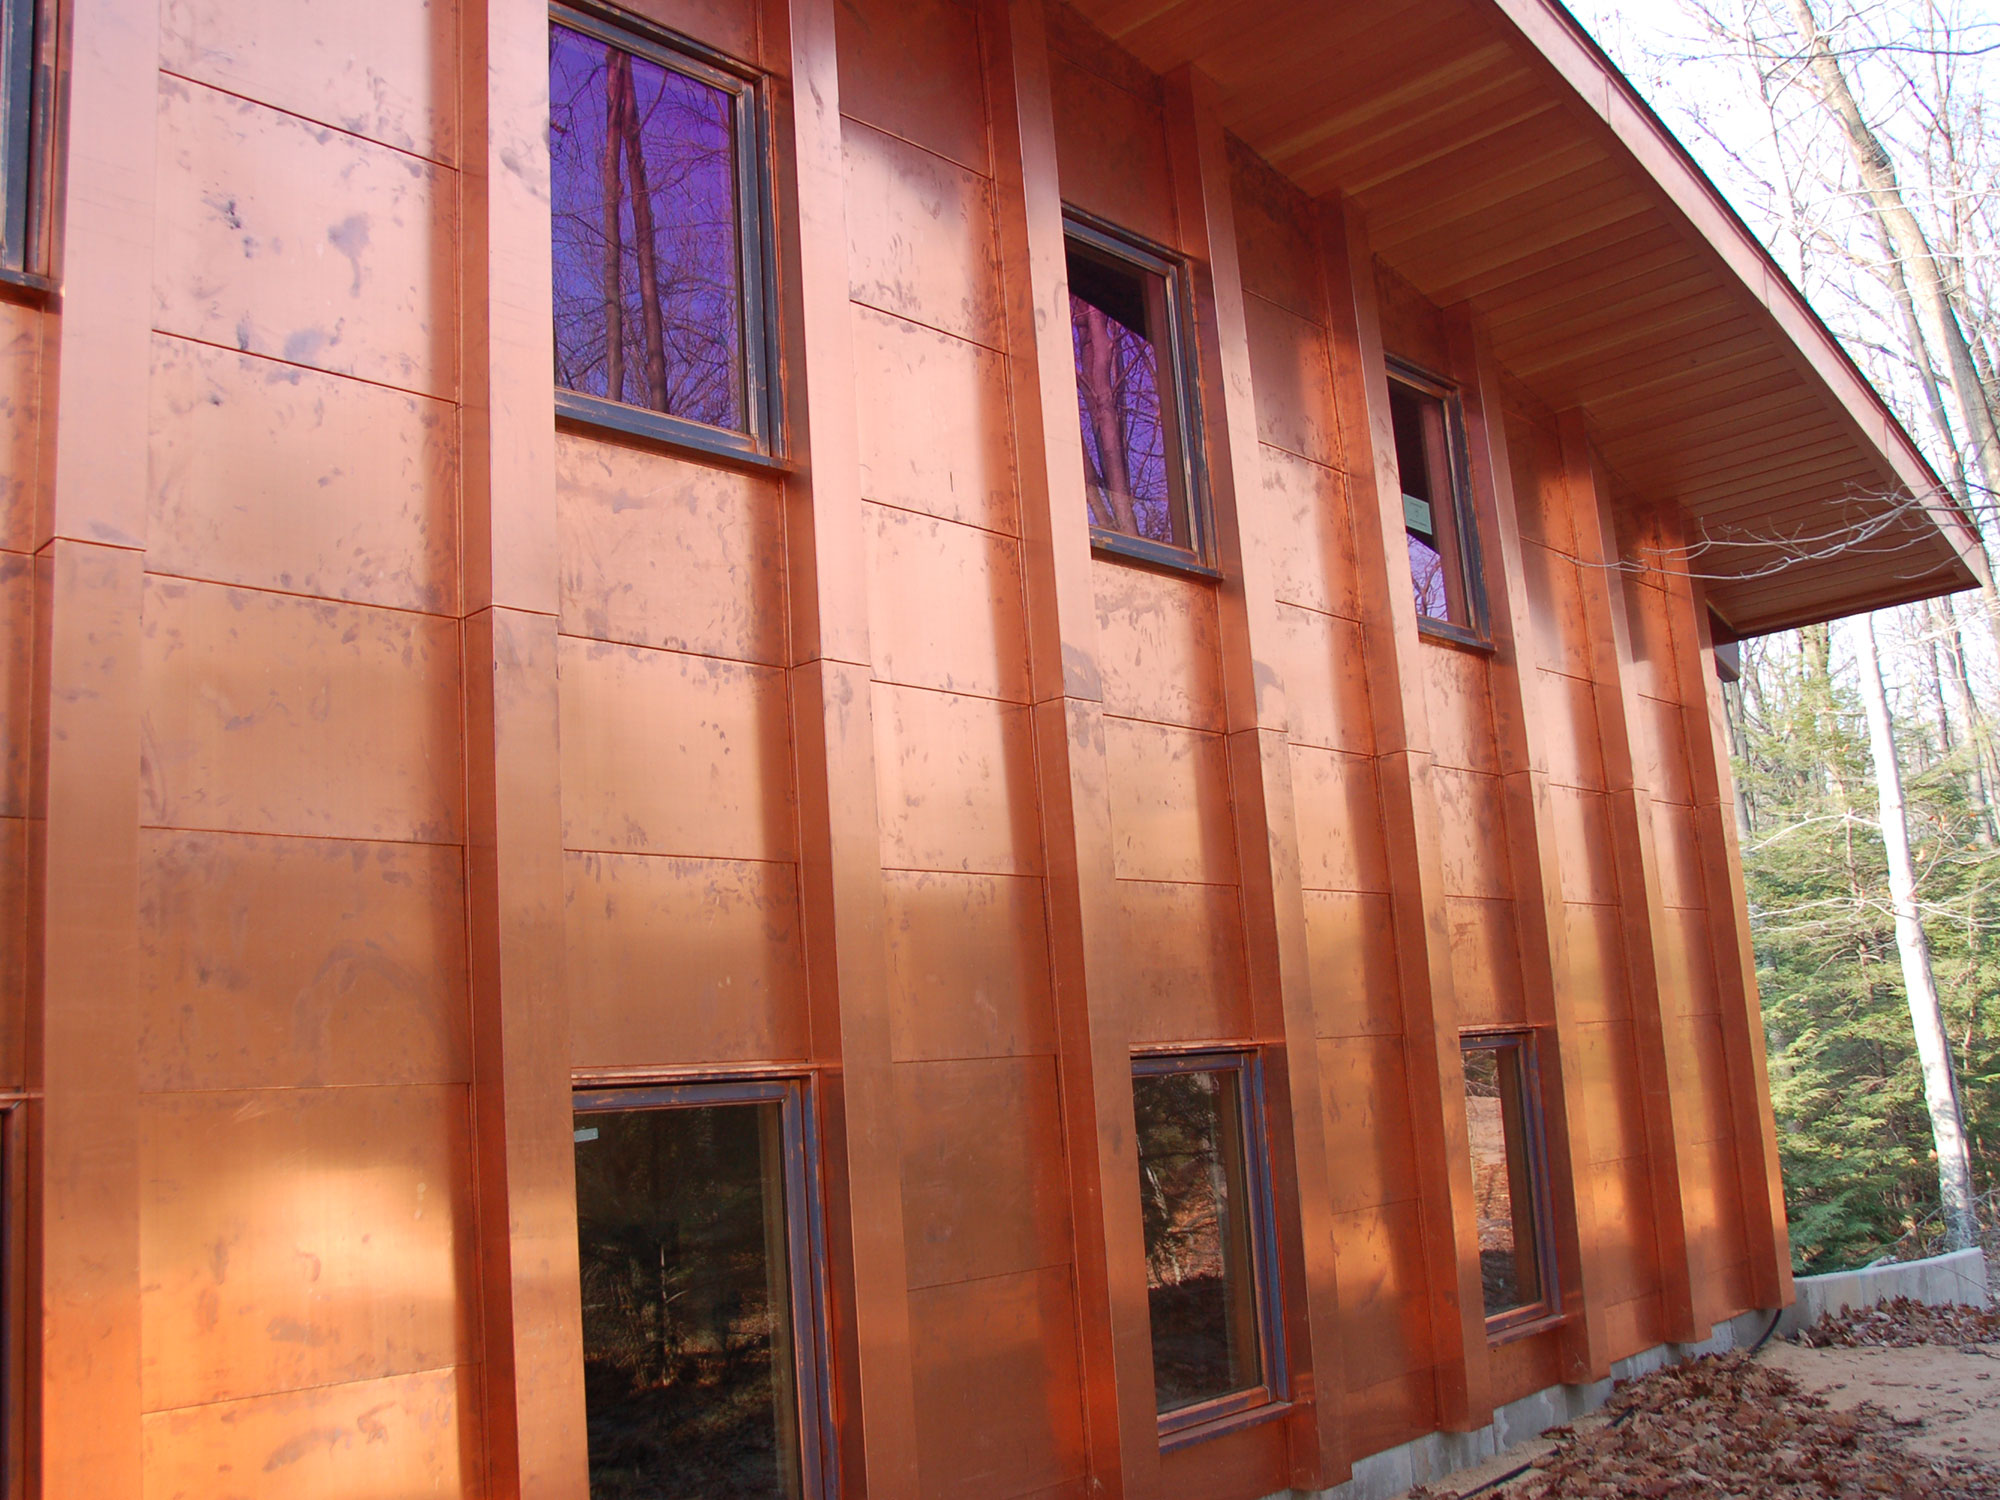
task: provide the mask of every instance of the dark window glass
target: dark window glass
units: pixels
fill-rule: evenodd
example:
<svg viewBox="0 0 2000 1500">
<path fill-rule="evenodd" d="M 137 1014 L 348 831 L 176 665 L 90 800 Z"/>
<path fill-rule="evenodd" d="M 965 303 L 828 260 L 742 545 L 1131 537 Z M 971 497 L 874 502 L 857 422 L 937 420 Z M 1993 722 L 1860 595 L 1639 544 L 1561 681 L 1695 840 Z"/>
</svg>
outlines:
<svg viewBox="0 0 2000 1500">
<path fill-rule="evenodd" d="M 1136 1074 L 1134 1096 L 1157 1404 L 1163 1414 L 1257 1387 L 1264 1379 L 1253 1245 L 1253 1202 L 1246 1155 L 1243 1079 L 1240 1067 Z"/>
<path fill-rule="evenodd" d="M 750 430 L 745 318 L 746 287 L 739 90 L 559 23 L 550 28 L 552 209 L 556 377 L 561 388 L 733 432 Z"/>
<path fill-rule="evenodd" d="M 590 1481 L 592 1500 L 799 1500 L 803 1494 L 793 1286 L 783 1104 L 773 1101 L 581 1112 L 576 1116 L 576 1168 Z"/>
<path fill-rule="evenodd" d="M 35 93 L 38 6 L 31 0 L 0 0 L 0 269 L 17 273 L 42 270 L 30 248 L 38 216 L 32 194 L 38 129 Z"/>
<path fill-rule="evenodd" d="M 1446 395 L 1391 377 L 1390 405 L 1411 576 L 1417 611 L 1421 617 L 1467 627 L 1475 625 L 1466 599 L 1467 579 L 1460 532 L 1464 522 L 1452 458 L 1451 410 Z"/>
<path fill-rule="evenodd" d="M 1538 1135 L 1525 1041 L 1467 1043 L 1463 1054 L 1467 1111 L 1485 1312 L 1489 1319 L 1536 1307 L 1546 1300 L 1541 1228 Z"/>
<path fill-rule="evenodd" d="M 1097 533 L 1136 539 L 1193 554 L 1200 549 L 1191 502 L 1185 385 L 1172 308 L 1177 292 L 1172 264 L 1151 258 L 1129 260 L 1096 241 L 1072 237 L 1067 248 L 1070 306 L 1090 523 Z"/>
</svg>

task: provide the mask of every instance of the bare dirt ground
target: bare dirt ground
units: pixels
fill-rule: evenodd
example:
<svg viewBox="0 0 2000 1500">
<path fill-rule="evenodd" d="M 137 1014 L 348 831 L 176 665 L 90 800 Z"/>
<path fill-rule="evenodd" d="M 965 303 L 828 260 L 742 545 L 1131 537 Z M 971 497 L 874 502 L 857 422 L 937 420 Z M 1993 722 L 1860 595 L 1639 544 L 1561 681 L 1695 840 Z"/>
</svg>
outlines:
<svg viewBox="0 0 2000 1500">
<path fill-rule="evenodd" d="M 1628 1496 L 1658 1500 L 1830 1496 L 1893 1496 L 1924 1500 L 2000 1500 L 2000 1315 L 1898 1302 L 1869 1312 L 1823 1319 L 1794 1343 L 1773 1342 L 1753 1358 L 1742 1351 L 1669 1369 L 1620 1387 L 1603 1411 L 1436 1485 L 1409 1492 L 1410 1500 L 1450 1500 L 1477 1495 L 1509 1500 Z"/>
</svg>

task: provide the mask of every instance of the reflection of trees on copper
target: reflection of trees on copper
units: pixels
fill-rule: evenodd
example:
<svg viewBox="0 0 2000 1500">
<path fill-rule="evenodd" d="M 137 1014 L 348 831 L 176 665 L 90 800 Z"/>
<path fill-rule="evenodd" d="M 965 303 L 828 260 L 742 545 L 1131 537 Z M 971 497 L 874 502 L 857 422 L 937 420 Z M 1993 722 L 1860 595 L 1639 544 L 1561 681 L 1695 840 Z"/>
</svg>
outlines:
<svg viewBox="0 0 2000 1500">
<path fill-rule="evenodd" d="M 782 1121 L 777 1103 L 580 1113 L 576 1154 L 588 1435 L 592 1500 L 798 1500 L 799 1443 L 785 1222 Z"/>
<path fill-rule="evenodd" d="M 1069 257 L 1072 325 L 1090 520 L 1096 528 L 1183 548 L 1191 547 L 1167 318 L 1168 289 L 1165 276 L 1087 253 L 1072 241 Z"/>
<path fill-rule="evenodd" d="M 1157 1401 L 1162 1413 L 1255 1386 L 1261 1381 L 1239 1075 L 1232 1070 L 1139 1074 L 1133 1081 Z"/>
<path fill-rule="evenodd" d="M 1466 1100 L 1485 1311 L 1488 1317 L 1537 1303 L 1542 1295 L 1536 1249 L 1535 1208 L 1526 1105 L 1519 1045 L 1469 1047 L 1464 1053 Z"/>
<path fill-rule="evenodd" d="M 560 25 L 550 26 L 552 207 L 556 376 L 559 386 L 719 427 L 746 429 L 734 99 L 730 92 Z"/>
</svg>

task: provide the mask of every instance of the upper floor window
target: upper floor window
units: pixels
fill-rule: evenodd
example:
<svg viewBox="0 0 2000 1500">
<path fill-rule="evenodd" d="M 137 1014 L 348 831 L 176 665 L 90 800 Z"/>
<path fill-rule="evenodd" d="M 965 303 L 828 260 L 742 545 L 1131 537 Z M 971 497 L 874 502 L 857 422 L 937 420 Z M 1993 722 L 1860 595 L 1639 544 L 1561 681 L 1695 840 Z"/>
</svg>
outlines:
<svg viewBox="0 0 2000 1500">
<path fill-rule="evenodd" d="M 37 66 L 39 7 L 35 0 L 0 0 L 0 272 L 29 277 L 43 270 L 36 249 L 40 233 L 37 172 L 41 133 L 40 71 Z"/>
<path fill-rule="evenodd" d="M 770 293 L 766 282 L 768 222 L 755 82 L 694 48 L 558 7 L 550 28 L 550 129 L 556 384 L 560 414 L 702 448 L 741 453 L 768 452 L 772 445 Z"/>
<path fill-rule="evenodd" d="M 1067 271 L 1089 517 L 1094 544 L 1103 549 L 1185 566 L 1204 564 L 1207 543 L 1195 453 L 1196 411 L 1184 329 L 1185 275 L 1181 263 L 1166 252 L 1072 217 L 1067 222 Z"/>
<path fill-rule="evenodd" d="M 1462 1041 L 1466 1107 L 1484 1303 L 1489 1328 L 1499 1329 L 1538 1320 L 1556 1307 L 1539 1085 L 1532 1037 L 1525 1033 L 1468 1035 Z"/>
<path fill-rule="evenodd" d="M 1476 538 L 1464 483 L 1463 446 L 1456 391 L 1403 366 L 1391 366 L 1388 388 L 1412 586 L 1419 618 L 1479 636 L 1484 633 L 1483 604 L 1478 573 Z"/>
<path fill-rule="evenodd" d="M 823 1423 L 825 1385 L 811 1141 L 802 1083 L 770 1080 L 600 1090 L 577 1095 L 574 1133 L 587 1436 L 591 1495 L 713 1500 L 816 1500 L 827 1492 Z"/>
<path fill-rule="evenodd" d="M 1134 1063 L 1134 1100 L 1156 1397 L 1161 1433 L 1171 1433 L 1269 1402 L 1282 1385 L 1275 1291 L 1267 1272 L 1271 1242 L 1271 1211 L 1257 1062 L 1252 1054 L 1229 1052 L 1137 1058 Z"/>
</svg>

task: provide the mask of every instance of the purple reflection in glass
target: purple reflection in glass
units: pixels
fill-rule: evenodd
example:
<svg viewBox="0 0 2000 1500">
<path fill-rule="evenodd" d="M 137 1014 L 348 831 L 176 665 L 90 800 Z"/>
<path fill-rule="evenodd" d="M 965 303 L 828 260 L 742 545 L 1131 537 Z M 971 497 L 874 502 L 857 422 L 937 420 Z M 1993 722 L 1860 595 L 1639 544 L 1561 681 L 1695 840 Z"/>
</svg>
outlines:
<svg viewBox="0 0 2000 1500">
<path fill-rule="evenodd" d="M 1182 548 L 1191 548 L 1181 466 L 1174 372 L 1162 349 L 1169 292 L 1165 276 L 1072 244 L 1068 258 L 1073 341 L 1090 517 L 1092 527 Z"/>
<path fill-rule="evenodd" d="M 743 296 L 733 99 L 729 92 L 558 24 L 550 26 L 552 207 L 556 378 L 559 387 L 738 431 L 747 429 L 742 319 Z"/>
<path fill-rule="evenodd" d="M 1420 616 L 1442 621 L 1450 617 L 1444 558 L 1436 547 L 1413 533 L 1406 533 L 1410 566 L 1417 611 Z"/>
</svg>

